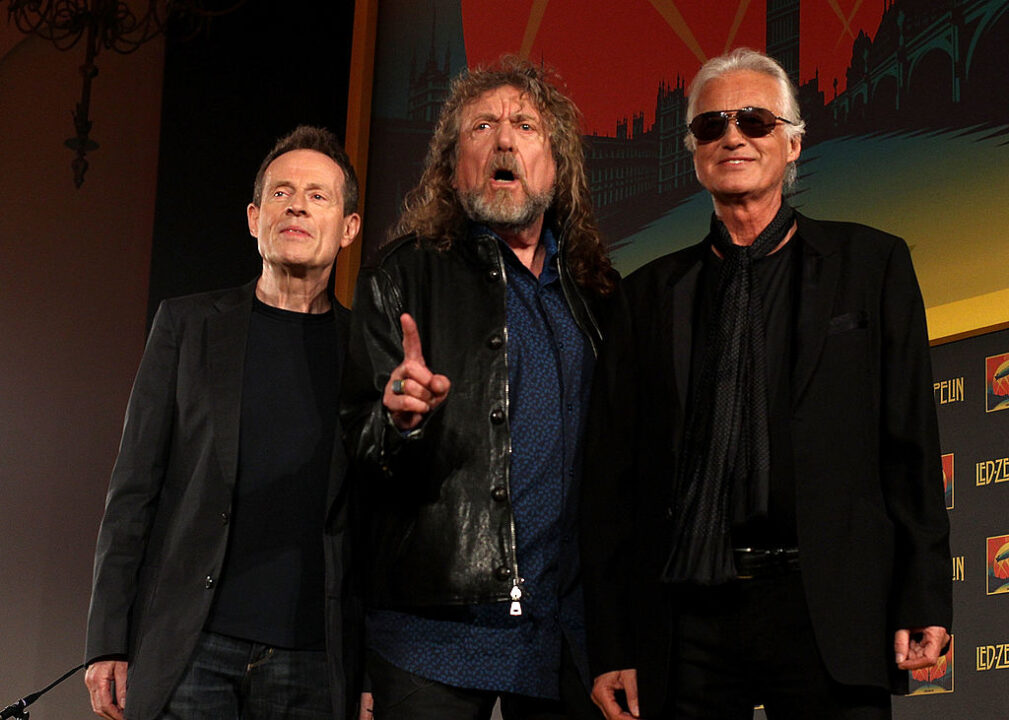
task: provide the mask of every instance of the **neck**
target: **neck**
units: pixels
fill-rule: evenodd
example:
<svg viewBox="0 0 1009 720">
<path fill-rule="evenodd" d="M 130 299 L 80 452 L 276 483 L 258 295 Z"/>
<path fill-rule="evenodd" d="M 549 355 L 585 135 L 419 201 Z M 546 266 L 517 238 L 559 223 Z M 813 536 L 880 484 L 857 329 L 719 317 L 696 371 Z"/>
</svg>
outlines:
<svg viewBox="0 0 1009 720">
<path fill-rule="evenodd" d="M 262 302 L 273 307 L 295 312 L 318 314 L 324 313 L 330 309 L 331 303 L 326 290 L 329 276 L 329 269 L 322 271 L 310 271 L 303 276 L 289 268 L 274 265 L 264 262 L 263 271 L 256 285 L 256 296 Z"/>
<path fill-rule="evenodd" d="M 517 230 L 511 229 L 501 230 L 497 228 L 492 228 L 512 250 L 521 263 L 532 272 L 538 278 L 543 268 L 544 256 L 544 251 L 540 241 L 543 223 L 543 216 L 540 216 L 531 226 Z"/>
<path fill-rule="evenodd" d="M 764 198 L 713 198 L 716 216 L 726 225 L 734 244 L 742 246 L 751 246 L 761 232 L 771 223 L 781 206 L 782 201 L 780 190 Z"/>
</svg>

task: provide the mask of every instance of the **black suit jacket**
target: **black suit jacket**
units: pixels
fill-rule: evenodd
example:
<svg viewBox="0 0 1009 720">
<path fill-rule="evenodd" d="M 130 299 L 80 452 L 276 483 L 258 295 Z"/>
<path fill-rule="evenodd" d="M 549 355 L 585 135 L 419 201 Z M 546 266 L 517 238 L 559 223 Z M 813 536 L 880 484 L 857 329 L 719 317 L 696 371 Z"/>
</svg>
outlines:
<svg viewBox="0 0 1009 720">
<path fill-rule="evenodd" d="M 252 282 L 243 287 L 166 300 L 157 312 L 129 402 L 119 454 L 111 478 L 105 512 L 98 538 L 86 648 L 87 661 L 118 655 L 129 661 L 126 718 L 144 720 L 158 715 L 186 667 L 209 612 L 227 546 L 228 526 L 237 471 L 239 426 L 245 352 L 256 282 Z M 334 442 L 324 542 L 326 565 L 326 625 L 335 718 L 354 717 L 358 669 L 360 620 L 358 595 L 351 586 L 347 500 L 343 482 L 347 461 L 338 425 Z M 332 371 L 339 377 L 346 344 L 349 312 L 334 301 L 341 364 Z"/>
<path fill-rule="evenodd" d="M 899 628 L 951 624 L 950 560 L 928 342 L 922 301 L 906 244 L 898 238 L 858 224 L 813 221 L 799 214 L 797 235 L 803 244 L 790 427 L 794 457 L 797 525 L 804 586 L 817 640 L 830 673 L 838 682 L 894 687 L 901 677 L 893 671 L 892 631 Z M 655 260 L 626 279 L 608 320 L 608 338 L 597 371 L 588 431 L 586 473 L 582 496 L 583 550 L 592 673 L 637 667 L 643 714 L 658 708 L 665 697 L 669 646 L 673 637 L 671 593 L 658 581 L 671 546 L 674 469 L 681 453 L 691 358 L 693 302 L 706 243 Z"/>
</svg>

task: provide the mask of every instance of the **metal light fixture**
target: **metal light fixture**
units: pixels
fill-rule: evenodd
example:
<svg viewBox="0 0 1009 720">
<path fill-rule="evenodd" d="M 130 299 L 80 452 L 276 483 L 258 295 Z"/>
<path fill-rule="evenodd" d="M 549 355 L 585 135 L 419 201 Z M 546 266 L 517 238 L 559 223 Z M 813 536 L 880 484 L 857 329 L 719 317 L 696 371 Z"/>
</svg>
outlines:
<svg viewBox="0 0 1009 720">
<path fill-rule="evenodd" d="M 73 112 L 75 135 L 65 141 L 65 145 L 77 154 L 72 162 L 75 187 L 80 188 L 89 165 L 85 154 L 98 148 L 98 143 L 90 138 L 92 123 L 89 117 L 92 80 L 99 74 L 95 61 L 101 49 L 110 49 L 121 54 L 129 54 L 140 48 L 143 44 L 166 31 L 171 23 L 173 35 L 179 33 L 184 40 L 195 36 L 210 18 L 230 13 L 248 0 L 224 0 L 222 8 L 210 8 L 205 0 L 136 0 L 130 3 L 119 0 L 8 0 L 8 19 L 23 33 L 37 35 L 53 43 L 59 51 L 71 50 L 85 37 L 85 59 L 79 70 L 83 78 L 81 98 Z M 140 9 L 146 4 L 146 11 L 134 12 L 133 7 Z"/>
</svg>

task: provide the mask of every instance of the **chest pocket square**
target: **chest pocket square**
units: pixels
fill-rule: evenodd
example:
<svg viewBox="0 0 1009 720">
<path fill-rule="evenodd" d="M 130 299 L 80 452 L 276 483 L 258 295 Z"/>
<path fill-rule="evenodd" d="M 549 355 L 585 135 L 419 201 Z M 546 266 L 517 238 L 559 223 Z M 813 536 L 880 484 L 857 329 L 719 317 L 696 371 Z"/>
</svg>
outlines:
<svg viewBox="0 0 1009 720">
<path fill-rule="evenodd" d="M 863 329 L 868 327 L 868 313 L 865 311 L 857 311 L 836 316 L 830 319 L 827 333 L 834 334 L 857 329 Z"/>
</svg>

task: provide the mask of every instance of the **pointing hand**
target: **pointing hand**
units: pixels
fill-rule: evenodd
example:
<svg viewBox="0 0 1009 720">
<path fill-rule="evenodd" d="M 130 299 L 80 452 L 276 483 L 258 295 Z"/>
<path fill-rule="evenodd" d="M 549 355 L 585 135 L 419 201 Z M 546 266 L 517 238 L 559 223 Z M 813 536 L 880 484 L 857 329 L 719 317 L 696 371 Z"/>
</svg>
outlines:
<svg viewBox="0 0 1009 720">
<path fill-rule="evenodd" d="M 418 426 L 426 414 L 443 402 L 448 394 L 451 383 L 446 376 L 430 372 L 426 364 L 416 323 L 410 314 L 404 313 L 400 318 L 402 332 L 403 360 L 392 372 L 384 390 L 383 403 L 390 413 L 394 424 L 402 431 L 408 431 Z"/>
</svg>

